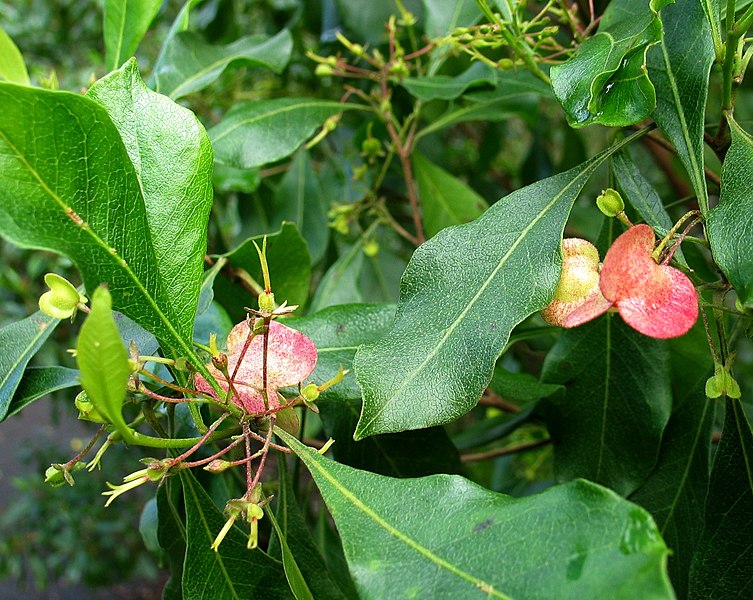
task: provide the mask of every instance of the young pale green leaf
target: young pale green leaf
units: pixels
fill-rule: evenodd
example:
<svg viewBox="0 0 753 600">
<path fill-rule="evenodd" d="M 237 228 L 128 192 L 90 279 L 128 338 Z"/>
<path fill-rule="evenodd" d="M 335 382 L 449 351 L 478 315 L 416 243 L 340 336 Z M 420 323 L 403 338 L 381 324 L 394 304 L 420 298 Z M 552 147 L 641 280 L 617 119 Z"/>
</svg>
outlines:
<svg viewBox="0 0 753 600">
<path fill-rule="evenodd" d="M 642 219 L 656 230 L 659 235 L 668 232 L 672 227 L 674 223 L 666 209 L 659 195 L 651 184 L 644 176 L 632 160 L 628 152 L 624 151 L 615 155 L 612 160 L 614 176 L 625 197 Z M 678 248 L 673 257 L 682 265 L 687 266 L 682 250 Z"/>
<path fill-rule="evenodd" d="M 714 58 L 714 49 L 708 22 L 701 7 L 702 2 L 695 0 L 678 0 L 662 9 L 660 17 L 664 25 L 664 42 L 649 50 L 648 61 L 649 74 L 656 89 L 657 105 L 652 116 L 677 151 L 678 156 L 689 175 L 691 183 L 703 212 L 708 209 L 707 191 L 704 170 L 704 122 L 710 71 Z"/>
<path fill-rule="evenodd" d="M 740 402 L 729 398 L 726 403 L 726 415 L 720 443 L 715 454 L 705 506 L 705 522 L 691 566 L 688 600 L 725 599 L 744 599 L 750 597 L 753 586 L 753 499 L 753 434 Z"/>
<path fill-rule="evenodd" d="M 259 35 L 247 36 L 225 46 L 216 46 L 208 44 L 199 34 L 185 31 L 175 33 L 166 43 L 158 69 L 153 73 L 157 91 L 173 98 L 177 99 L 205 88 L 217 79 L 225 69 L 235 62 L 242 63 L 252 66 L 268 68 L 277 73 L 281 72 L 288 63 L 292 50 L 292 37 L 286 28 L 271 38 Z"/>
<path fill-rule="evenodd" d="M 458 476 L 446 475 L 400 480 L 353 469 L 323 457 L 284 432 L 278 433 L 308 467 L 335 521 L 341 535 L 350 570 L 362 598 L 391 598 L 398 592 L 405 597 L 438 598 L 464 598 L 468 597 L 579 600 L 594 598 L 659 600 L 675 598 L 664 571 L 667 550 L 650 516 L 643 509 L 590 482 L 578 481 L 552 488 L 541 494 L 518 499 L 492 492 Z"/>
<path fill-rule="evenodd" d="M 664 343 L 639 334 L 617 317 L 611 314 L 575 329 L 565 331 L 547 357 L 542 375 L 544 381 L 566 385 L 567 389 L 563 396 L 553 396 L 545 402 L 548 426 L 554 442 L 556 475 L 561 479 L 586 478 L 609 487 L 624 495 L 635 491 L 645 480 L 656 464 L 664 430 L 670 416 L 672 400 L 670 386 L 668 355 Z"/>
<path fill-rule="evenodd" d="M 661 41 L 662 24 L 657 15 L 658 10 L 671 0 L 615 0 L 609 3 L 600 23 L 598 33 L 586 39 L 578 48 L 574 56 L 560 65 L 551 68 L 552 86 L 556 97 L 565 111 L 569 124 L 574 127 L 581 127 L 595 123 L 611 126 L 631 125 L 645 118 L 654 110 L 656 103 L 655 91 L 646 71 L 646 55 L 650 46 Z"/>
<path fill-rule="evenodd" d="M 127 351 L 122 341 L 113 317 L 110 293 L 106 287 L 100 286 L 95 290 L 91 300 L 91 311 L 81 328 L 76 349 L 76 357 L 81 376 L 81 384 L 98 412 L 119 431 L 128 429 L 122 414 L 122 404 L 125 398 L 127 384 L 131 371 Z"/>
<path fill-rule="evenodd" d="M 678 598 L 687 598 L 688 578 L 693 554 L 703 526 L 704 516 L 704 504 L 709 482 L 709 460 L 714 409 L 714 403 L 706 399 L 703 388 L 706 377 L 705 373 L 690 394 L 680 400 L 672 415 L 665 431 L 657 465 L 643 485 L 629 499 L 650 511 L 656 521 L 663 538 L 671 550 L 668 565 L 668 571 Z"/>
<path fill-rule="evenodd" d="M 146 210 L 148 225 L 160 277 L 169 291 L 178 330 L 191 335 L 202 278 L 206 243 L 206 230 L 212 203 L 212 148 L 205 130 L 194 114 L 166 97 L 149 90 L 141 80 L 135 60 L 130 60 L 121 68 L 95 83 L 87 95 L 104 106 L 120 134 L 140 182 Z"/>
<path fill-rule="evenodd" d="M 349 109 L 360 108 L 355 105 L 317 99 L 299 98 L 280 98 L 271 100 L 238 103 L 228 112 L 220 123 L 209 131 L 218 162 L 241 168 L 250 168 L 277 161 L 288 156 L 301 146 L 327 118 Z"/>
<path fill-rule="evenodd" d="M 36 400 L 55 391 L 79 385 L 79 370 L 58 366 L 51 367 L 29 367 L 24 371 L 23 376 L 8 406 L 6 417 L 14 415 Z"/>
<path fill-rule="evenodd" d="M 72 259 L 81 271 L 87 289 L 92 290 L 102 283 L 108 284 L 115 307 L 162 340 L 166 351 L 191 356 L 190 334 L 196 299 L 168 292 L 170 282 L 163 280 L 160 274 L 149 221 L 139 179 L 118 130 L 103 107 L 90 98 L 64 92 L 54 92 L 0 83 L 0 193 L 0 234 L 19 246 L 45 249 L 61 253 Z M 175 253 L 183 251 L 182 239 L 173 239 Z M 170 172 L 177 165 L 164 163 L 165 172 Z M 45 144 L 36 143 L 39 138 L 45 138 Z"/>
<path fill-rule="evenodd" d="M 324 275 L 316 290 L 310 306 L 311 312 L 316 312 L 330 306 L 337 305 L 363 302 L 363 298 L 359 284 L 359 279 L 364 263 L 363 243 L 360 238 L 344 252 L 330 267 Z"/>
<path fill-rule="evenodd" d="M 274 193 L 274 208 L 271 222 L 274 227 L 285 221 L 295 223 L 306 241 L 314 264 L 321 260 L 326 250 L 329 239 L 329 232 L 327 210 L 322 190 L 308 154 L 305 150 L 299 150 Z"/>
<path fill-rule="evenodd" d="M 272 289 L 278 305 L 287 299 L 288 305 L 304 305 L 307 299 L 311 274 L 310 257 L 305 241 L 294 224 L 286 222 L 282 224 L 280 231 L 267 236 L 267 257 Z M 259 257 L 253 242 L 261 246 L 264 236 L 257 236 L 248 239 L 230 252 L 224 255 L 230 267 L 244 270 L 258 286 L 257 293 L 263 290 L 263 278 Z M 215 281 L 215 295 L 237 322 L 245 313 L 242 307 L 258 308 L 256 299 L 249 293 L 239 294 L 237 285 L 233 285 L 221 274 Z"/>
<path fill-rule="evenodd" d="M 479 216 L 488 206 L 484 199 L 465 183 L 432 163 L 416 151 L 412 157 L 413 166 L 421 201 L 423 224 L 427 237 L 432 237 L 441 230 L 449 226 L 468 222 Z"/>
<path fill-rule="evenodd" d="M 61 321 L 38 312 L 33 315 L 24 319 L 0 328 L 0 376 L 0 421 L 6 418 L 10 410 L 10 406 L 24 374 L 27 364 L 40 348 Z"/>
<path fill-rule="evenodd" d="M 449 35 L 458 27 L 466 27 L 474 24 L 481 18 L 481 12 L 476 0 L 461 0 L 454 2 L 448 2 L 444 0 L 421 0 L 425 21 L 424 27 L 426 35 L 433 38 Z"/>
<path fill-rule="evenodd" d="M 162 4 L 162 0 L 104 0 L 104 22 L 105 60 L 108 70 L 115 70 L 132 56 L 159 10 Z"/>
<path fill-rule="evenodd" d="M 583 165 L 521 189 L 500 200 L 475 221 L 443 230 L 415 252 L 403 276 L 396 322 L 389 334 L 376 343 L 360 348 L 353 364 L 364 395 L 363 411 L 356 433 L 357 439 L 370 435 L 442 424 L 457 418 L 475 405 L 491 376 L 496 360 L 504 349 L 513 328 L 529 315 L 544 308 L 550 301 L 558 282 L 561 263 L 561 236 L 572 204 L 592 173 L 626 139 Z"/>
<path fill-rule="evenodd" d="M 29 77 L 23 57 L 18 48 L 1 26 L 0 29 L 0 81 L 6 81 L 22 85 L 30 85 Z"/>
<path fill-rule="evenodd" d="M 247 550 L 247 537 L 236 525 L 231 528 L 216 553 L 210 546 L 227 520 L 215 506 L 211 498 L 189 470 L 181 470 L 180 475 L 183 486 L 186 520 L 186 552 L 182 580 L 183 600 L 245 600 L 249 598 L 261 597 L 272 600 L 292 598 L 281 563 L 273 559 L 260 549 Z"/>
<path fill-rule="evenodd" d="M 472 64 L 466 71 L 454 77 L 445 75 L 428 76 L 407 78 L 400 83 L 416 98 L 423 101 L 429 101 L 437 99 L 446 100 L 452 100 L 458 98 L 469 88 L 487 84 L 496 85 L 497 79 L 497 71 L 485 63 L 478 62 Z"/>
<path fill-rule="evenodd" d="M 753 167 L 753 138 L 729 115 L 728 120 L 732 137 L 732 143 L 722 167 L 722 180 L 719 204 L 710 211 L 708 221 L 708 235 L 715 261 L 735 288 L 742 303 L 749 307 L 753 307 L 753 230 L 748 226 L 741 226 L 742 222 L 749 223 L 749 216 L 753 210 L 753 195 L 747 175 Z"/>
</svg>

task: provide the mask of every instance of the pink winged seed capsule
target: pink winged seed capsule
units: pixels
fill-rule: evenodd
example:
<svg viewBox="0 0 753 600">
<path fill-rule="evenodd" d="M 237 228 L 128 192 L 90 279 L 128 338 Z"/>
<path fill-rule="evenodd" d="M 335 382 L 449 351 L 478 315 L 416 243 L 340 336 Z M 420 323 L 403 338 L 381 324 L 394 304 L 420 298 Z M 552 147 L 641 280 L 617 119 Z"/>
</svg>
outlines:
<svg viewBox="0 0 753 600">
<path fill-rule="evenodd" d="M 303 334 L 273 320 L 268 331 L 267 356 L 267 394 L 270 409 L 281 405 L 276 392 L 281 388 L 297 385 L 307 378 L 313 371 L 317 361 L 317 350 L 312 340 Z M 244 321 L 233 327 L 227 339 L 228 373 L 233 379 L 233 386 L 238 395 L 232 398 L 236 404 L 251 414 L 258 414 L 266 411 L 261 393 L 263 386 L 263 335 L 257 335 L 249 344 L 234 377 L 232 377 L 249 334 L 248 322 Z M 196 390 L 218 397 L 209 384 L 201 375 L 195 374 Z M 210 363 L 209 370 L 226 392 L 229 387 L 226 378 Z"/>
<path fill-rule="evenodd" d="M 698 318 L 698 303 L 696 290 L 688 277 L 679 270 L 664 264 L 657 264 L 652 257 L 655 240 L 654 231 L 647 225 L 635 225 L 616 239 L 608 251 L 600 271 L 599 286 L 601 293 L 590 299 L 567 316 L 561 324 L 565 327 L 575 327 L 600 315 L 615 306 L 625 322 L 644 335 L 662 339 L 677 337 L 686 334 Z"/>
</svg>

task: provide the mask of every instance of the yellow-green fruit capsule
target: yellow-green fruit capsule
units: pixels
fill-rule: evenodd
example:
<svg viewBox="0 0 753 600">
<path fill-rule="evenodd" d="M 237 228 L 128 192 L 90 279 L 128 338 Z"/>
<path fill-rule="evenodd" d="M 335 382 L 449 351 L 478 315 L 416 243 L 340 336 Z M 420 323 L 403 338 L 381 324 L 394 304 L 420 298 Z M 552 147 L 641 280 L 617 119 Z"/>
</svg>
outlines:
<svg viewBox="0 0 753 600">
<path fill-rule="evenodd" d="M 623 211 L 625 207 L 624 202 L 619 193 L 615 189 L 609 188 L 601 192 L 596 201 L 598 207 L 602 213 L 609 217 L 614 217 Z"/>
</svg>

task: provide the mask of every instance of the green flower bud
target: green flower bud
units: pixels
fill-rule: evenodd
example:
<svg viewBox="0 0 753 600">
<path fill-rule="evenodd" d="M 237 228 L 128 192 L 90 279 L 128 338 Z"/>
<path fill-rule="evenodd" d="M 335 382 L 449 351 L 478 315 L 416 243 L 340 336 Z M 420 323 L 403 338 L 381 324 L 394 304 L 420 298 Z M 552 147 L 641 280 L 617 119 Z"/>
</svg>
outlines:
<svg viewBox="0 0 753 600">
<path fill-rule="evenodd" d="M 265 291 L 259 295 L 258 300 L 259 307 L 260 311 L 269 313 L 275 309 L 275 302 L 274 293 Z"/>
<path fill-rule="evenodd" d="M 306 402 L 313 402 L 317 400 L 320 394 L 320 392 L 317 385 L 313 383 L 309 383 L 301 390 L 301 394 L 303 398 Z"/>
<path fill-rule="evenodd" d="M 334 71 L 330 65 L 326 64 L 318 64 L 315 68 L 315 75 L 318 77 L 324 77 L 331 76 Z"/>
<path fill-rule="evenodd" d="M 374 257 L 378 254 L 379 250 L 379 243 L 375 239 L 371 238 L 364 241 L 363 244 L 363 253 L 368 257 Z"/>
<path fill-rule="evenodd" d="M 616 217 L 619 213 L 623 212 L 625 207 L 624 202 L 620 194 L 615 189 L 609 188 L 601 192 L 596 201 L 598 207 L 603 214 L 611 218 Z"/>
</svg>

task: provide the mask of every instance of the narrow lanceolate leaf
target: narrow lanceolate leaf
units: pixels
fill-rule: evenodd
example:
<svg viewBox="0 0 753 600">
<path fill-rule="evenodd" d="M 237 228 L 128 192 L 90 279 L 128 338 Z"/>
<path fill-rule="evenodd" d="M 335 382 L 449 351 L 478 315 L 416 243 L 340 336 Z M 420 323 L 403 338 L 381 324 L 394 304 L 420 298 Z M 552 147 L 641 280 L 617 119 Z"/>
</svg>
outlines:
<svg viewBox="0 0 753 600">
<path fill-rule="evenodd" d="M 9 411 L 9 406 L 20 383 L 27 365 L 30 360 L 50 335 L 60 321 L 40 312 L 22 320 L 8 325 L 0 329 L 0 376 L 0 422 L 4 419 Z"/>
<path fill-rule="evenodd" d="M 721 190 L 719 204 L 709 213 L 708 226 L 708 235 L 715 261 L 735 288 L 743 304 L 753 308 L 753 230 L 750 226 L 750 216 L 753 210 L 753 190 L 749 184 L 747 175 L 753 167 L 753 137 L 743 130 L 730 115 L 728 119 L 732 136 L 732 143 L 723 164 Z"/>
<path fill-rule="evenodd" d="M 598 33 L 585 40 L 578 48 L 574 56 L 564 63 L 551 68 L 552 85 L 555 95 L 565 111 L 569 124 L 575 128 L 597 123 L 612 126 L 621 126 L 633 124 L 648 116 L 654 109 L 656 102 L 655 91 L 646 71 L 646 55 L 649 47 L 661 41 L 662 24 L 657 15 L 658 10 L 671 0 L 615 0 L 609 3 L 600 23 Z"/>
<path fill-rule="evenodd" d="M 663 433 L 671 412 L 671 397 L 668 356 L 665 345 L 660 341 L 643 336 L 628 326 L 617 315 L 606 315 L 591 323 L 564 332 L 547 358 L 542 376 L 546 382 L 567 385 L 564 396 L 553 396 L 546 401 L 547 421 L 554 442 L 556 475 L 562 480 L 583 477 L 610 487 L 623 495 L 636 490 L 645 480 L 656 464 Z"/>
<path fill-rule="evenodd" d="M 127 351 L 121 340 L 120 335 L 112 314 L 110 294 L 106 287 L 98 287 L 92 296 L 91 311 L 81 328 L 76 349 L 76 357 L 81 376 L 81 384 L 98 412 L 119 431 L 128 429 L 121 411 L 126 392 L 126 387 L 131 371 Z"/>
<path fill-rule="evenodd" d="M 205 130 L 193 113 L 169 99 L 148 89 L 141 79 L 134 59 L 94 84 L 87 95 L 104 107 L 120 133 L 141 185 L 149 230 L 160 277 L 169 293 L 179 331 L 191 334 L 202 279 L 206 242 L 206 230 L 212 202 L 212 148 Z"/>
<path fill-rule="evenodd" d="M 428 101 L 436 99 L 451 100 L 459 97 L 469 88 L 481 85 L 495 85 L 497 81 L 497 71 L 488 65 L 480 62 L 476 62 L 460 75 L 454 76 L 441 75 L 406 78 L 400 83 L 415 97 L 424 101 Z"/>
<path fill-rule="evenodd" d="M 336 523 L 355 584 L 363 600 L 399 597 L 436 598 L 488 598 L 524 600 L 604 598 L 617 599 L 674 599 L 664 568 L 667 550 L 649 514 L 600 486 L 582 480 L 551 488 L 542 494 L 518 499 L 491 492 L 459 476 L 439 475 L 415 479 L 398 480 L 353 469 L 325 458 L 282 431 L 278 433 L 308 467 Z"/>
<path fill-rule="evenodd" d="M 28 367 L 24 372 L 23 377 L 8 407 L 7 416 L 12 416 L 36 400 L 52 392 L 79 385 L 79 370 L 58 366 L 51 367 Z"/>
<path fill-rule="evenodd" d="M 273 37 L 254 35 L 242 38 L 226 46 L 216 46 L 208 44 L 199 34 L 184 31 L 174 34 L 167 42 L 160 61 L 159 68 L 154 75 L 157 91 L 176 99 L 203 89 L 213 82 L 233 63 L 237 62 L 252 66 L 268 68 L 277 73 L 281 72 L 289 61 L 292 49 L 292 38 L 288 30 L 283 30 Z"/>
<path fill-rule="evenodd" d="M 708 89 L 710 68 L 714 60 L 714 51 L 709 25 L 698 0 L 678 0 L 662 9 L 660 17 L 664 25 L 664 41 L 650 50 L 648 58 L 649 75 L 655 86 L 657 102 L 653 118 L 676 149 L 679 157 L 688 174 L 702 210 L 708 210 L 707 190 L 705 181 L 703 151 L 704 118 Z"/>
<path fill-rule="evenodd" d="M 19 50 L 13 41 L 0 26 L 0 81 L 4 80 L 22 85 L 30 85 L 29 77 L 24 60 Z"/>
<path fill-rule="evenodd" d="M 157 14 L 162 4 L 162 0 L 104 0 L 104 22 L 105 62 L 109 70 L 113 70 L 119 67 L 134 53 L 152 21 Z"/>
<path fill-rule="evenodd" d="M 112 295 L 114 307 L 160 338 L 168 351 L 190 356 L 190 321 L 182 313 L 185 309 L 193 315 L 194 310 L 161 278 L 139 179 L 118 131 L 104 108 L 92 99 L 64 92 L 53 92 L 0 83 L 0 208 L 0 234 L 19 246 L 46 249 L 66 255 L 77 264 L 89 291 L 106 282 Z M 173 240 L 176 252 L 182 251 L 182 240 Z M 162 164 L 166 173 L 177 167 L 173 164 Z"/>
<path fill-rule="evenodd" d="M 272 524 L 274 530 L 277 536 L 281 547 L 282 561 L 286 578 L 296 600 L 315 600 L 297 562 L 289 546 L 285 535 L 281 529 L 271 509 L 267 509 L 266 513 Z"/>
<path fill-rule="evenodd" d="M 550 301 L 559 278 L 562 232 L 573 202 L 592 173 L 617 146 L 582 165 L 519 190 L 500 200 L 475 221 L 443 230 L 415 252 L 402 278 L 400 303 L 393 329 L 381 340 L 358 351 L 354 363 L 358 381 L 363 391 L 364 404 L 356 435 L 357 439 L 378 433 L 392 432 L 441 424 L 454 420 L 474 406 L 492 375 L 492 370 L 514 327 L 529 315 L 544 308 Z"/>
<path fill-rule="evenodd" d="M 712 598 L 722 600 L 745 600 L 753 595 L 753 494 L 753 434 L 740 402 L 728 398 L 726 405 L 726 415 L 720 443 L 715 455 L 705 510 L 705 523 L 691 568 L 689 600 L 704 600 Z"/>
<path fill-rule="evenodd" d="M 439 167 L 433 164 L 419 153 L 414 153 L 412 158 L 416 180 L 421 200 L 423 224 L 426 235 L 430 238 L 446 227 L 468 222 L 479 216 L 487 207 L 485 200 L 466 184 Z"/>
<path fill-rule="evenodd" d="M 714 402 L 705 398 L 704 387 L 706 378 L 705 374 L 689 395 L 680 400 L 672 415 L 665 431 L 657 465 L 646 481 L 630 499 L 650 511 L 656 521 L 663 538 L 671 551 L 668 564 L 668 571 L 678 598 L 687 598 L 688 578 L 692 558 L 703 526 L 705 497 L 708 489 L 711 430 L 714 414 Z"/>
<path fill-rule="evenodd" d="M 481 13 L 476 0 L 461 0 L 454 2 L 447 2 L 443 0 L 422 0 L 421 3 L 424 9 L 425 31 L 428 36 L 434 38 L 449 35 L 455 28 L 472 25 L 480 19 Z"/>
<path fill-rule="evenodd" d="M 281 563 L 273 559 L 260 549 L 247 550 L 247 538 L 238 527 L 233 526 L 225 537 L 217 553 L 210 547 L 226 520 L 202 486 L 188 470 L 182 470 L 180 476 L 183 486 L 186 520 L 186 552 L 183 570 L 182 587 L 184 600 L 244 600 L 257 597 L 272 600 L 293 598 L 286 581 Z"/>
<path fill-rule="evenodd" d="M 240 168 L 250 168 L 276 161 L 289 155 L 302 145 L 327 118 L 357 106 L 324 100 L 301 98 L 280 98 L 271 100 L 237 103 L 225 116 L 221 123 L 209 130 L 209 134 L 215 149 L 217 161 Z"/>
</svg>

